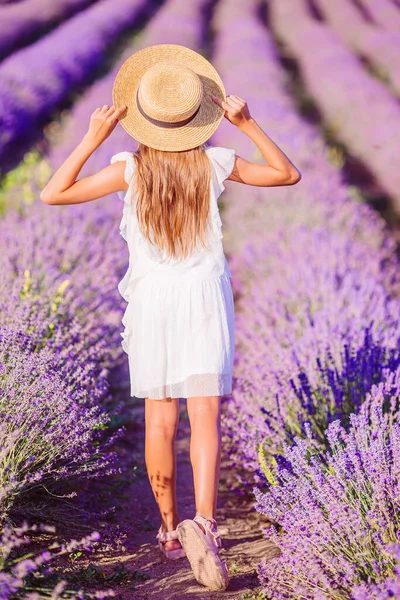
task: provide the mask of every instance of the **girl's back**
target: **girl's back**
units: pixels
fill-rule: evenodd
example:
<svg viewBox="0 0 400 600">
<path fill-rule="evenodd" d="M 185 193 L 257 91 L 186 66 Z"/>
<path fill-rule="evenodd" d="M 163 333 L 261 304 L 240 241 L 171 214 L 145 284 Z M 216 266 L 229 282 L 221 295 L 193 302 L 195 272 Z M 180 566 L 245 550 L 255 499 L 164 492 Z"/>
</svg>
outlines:
<svg viewBox="0 0 400 600">
<path fill-rule="evenodd" d="M 169 257 L 166 249 L 160 249 L 149 241 L 141 232 L 138 218 L 136 212 L 136 194 L 134 182 L 134 173 L 136 166 L 133 154 L 129 152 L 121 152 L 111 157 L 111 164 L 120 161 L 126 162 L 124 179 L 129 186 L 127 192 L 119 192 L 120 199 L 124 202 L 122 219 L 120 225 L 120 232 L 128 244 L 130 259 L 128 271 L 119 286 L 119 290 L 124 299 L 128 301 L 130 293 L 134 289 L 135 281 L 145 276 L 149 277 L 151 271 L 151 277 L 161 282 L 178 283 L 184 281 L 198 281 L 216 278 L 224 273 L 231 275 L 222 244 L 222 223 L 219 210 L 218 199 L 225 188 L 223 182 L 231 174 L 235 160 L 235 150 L 226 148 L 210 146 L 204 149 L 209 160 L 211 172 L 209 192 L 209 225 L 206 249 L 198 242 L 197 249 L 184 259 Z"/>
</svg>

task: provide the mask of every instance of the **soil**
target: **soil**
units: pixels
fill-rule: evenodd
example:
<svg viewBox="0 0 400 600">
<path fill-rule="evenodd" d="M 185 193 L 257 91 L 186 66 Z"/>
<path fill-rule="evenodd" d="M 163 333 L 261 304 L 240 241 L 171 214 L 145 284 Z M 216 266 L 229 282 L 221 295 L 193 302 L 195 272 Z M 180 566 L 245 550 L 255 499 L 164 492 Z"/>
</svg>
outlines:
<svg viewBox="0 0 400 600">
<path fill-rule="evenodd" d="M 253 508 L 253 499 L 247 495 L 242 496 L 233 490 L 230 484 L 234 475 L 226 461 L 222 460 L 218 506 L 216 516 L 223 546 L 220 552 L 221 559 L 227 562 L 230 573 L 230 584 L 225 592 L 212 592 L 197 583 L 193 576 L 187 559 L 170 560 L 165 558 L 158 549 L 155 538 L 160 522 L 158 510 L 145 472 L 144 457 L 143 405 L 139 405 L 133 410 L 135 426 L 135 463 L 139 472 L 136 478 L 124 491 L 122 509 L 115 514 L 118 525 L 128 532 L 122 548 L 116 553 L 96 556 L 96 563 L 106 572 L 112 571 L 118 563 L 124 563 L 127 571 L 133 572 L 139 570 L 150 577 L 132 587 L 132 582 L 125 586 L 123 582 L 113 589 L 119 600 L 143 600 L 153 598 L 163 600 L 223 598 L 227 600 L 247 598 L 257 598 L 258 581 L 255 567 L 262 559 L 279 555 L 279 549 L 264 537 L 261 529 L 269 525 Z M 192 471 L 189 459 L 189 448 L 190 430 L 186 409 L 186 401 L 180 400 L 180 421 L 176 443 L 178 504 L 181 519 L 193 518 L 195 512 Z"/>
</svg>

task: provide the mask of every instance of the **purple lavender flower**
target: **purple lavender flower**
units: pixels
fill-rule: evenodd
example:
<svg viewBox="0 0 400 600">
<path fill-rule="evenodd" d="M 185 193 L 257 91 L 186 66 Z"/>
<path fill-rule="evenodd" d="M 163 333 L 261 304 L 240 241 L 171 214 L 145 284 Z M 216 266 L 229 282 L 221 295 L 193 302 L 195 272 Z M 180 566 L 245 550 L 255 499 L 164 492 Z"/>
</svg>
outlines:
<svg viewBox="0 0 400 600">
<path fill-rule="evenodd" d="M 18 557 L 21 548 L 29 544 L 30 539 L 26 534 L 30 532 L 44 531 L 55 533 L 55 529 L 41 524 L 36 524 L 29 526 L 25 521 L 21 527 L 12 527 L 6 524 L 2 532 L 0 544 L 2 550 L 0 564 L 0 597 L 4 600 L 10 600 L 16 597 L 26 600 L 39 599 L 45 597 L 49 597 L 54 600 L 64 597 L 63 593 L 64 589 L 72 600 L 78 600 L 84 598 L 106 598 L 116 596 L 112 589 L 102 590 L 92 593 L 82 590 L 75 591 L 70 589 L 66 580 L 59 581 L 54 587 L 49 585 L 40 573 L 43 567 L 61 556 L 68 555 L 71 551 L 82 550 L 90 550 L 100 538 L 99 532 L 93 532 L 78 541 L 74 539 L 65 544 L 60 544 L 56 542 L 51 543 L 48 549 L 30 558 Z M 35 574 L 35 579 L 30 578 L 30 574 Z M 36 588 L 40 591 L 30 591 Z"/>
<path fill-rule="evenodd" d="M 398 550 L 395 556 L 390 548 L 398 543 L 400 532 L 399 489 L 400 423 L 389 424 L 381 407 L 375 404 L 375 422 L 372 426 L 366 415 L 352 415 L 348 433 L 337 420 L 328 427 L 329 450 L 317 453 L 312 439 L 303 440 L 297 439 L 292 447 L 286 446 L 284 455 L 291 469 L 276 464 L 274 474 L 277 484 L 264 490 L 255 487 L 256 510 L 281 526 L 281 534 L 274 526 L 268 533 L 281 550 L 281 556 L 276 560 L 262 562 L 258 570 L 265 592 L 278 600 L 295 596 L 327 598 L 334 593 L 343 598 L 373 598 L 373 590 L 398 586 Z"/>
</svg>

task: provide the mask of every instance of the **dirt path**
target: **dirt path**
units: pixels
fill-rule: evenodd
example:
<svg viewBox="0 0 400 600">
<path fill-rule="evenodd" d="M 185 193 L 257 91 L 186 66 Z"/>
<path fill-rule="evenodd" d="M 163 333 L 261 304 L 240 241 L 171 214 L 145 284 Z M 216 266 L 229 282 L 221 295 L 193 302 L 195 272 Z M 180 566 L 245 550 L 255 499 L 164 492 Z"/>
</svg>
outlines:
<svg viewBox="0 0 400 600">
<path fill-rule="evenodd" d="M 257 597 L 258 582 L 255 569 L 262 558 L 276 555 L 278 549 L 264 539 L 260 529 L 266 524 L 252 506 L 252 500 L 229 491 L 226 481 L 233 475 L 223 462 L 221 469 L 221 484 L 218 504 L 217 519 L 223 542 L 221 558 L 228 563 L 231 579 L 228 589 L 224 593 L 209 592 L 195 581 L 186 558 L 173 561 L 164 558 L 157 547 L 155 538 L 160 521 L 158 512 L 145 471 L 143 446 L 144 430 L 143 425 L 144 421 L 143 402 L 136 401 L 132 409 L 132 429 L 128 428 L 126 439 L 128 443 L 122 451 L 121 458 L 126 461 L 129 471 L 129 463 L 137 465 L 137 475 L 127 482 L 119 495 L 119 500 L 111 524 L 127 532 L 123 544 L 117 551 L 98 553 L 91 558 L 106 573 L 112 573 L 118 563 L 123 563 L 128 572 L 140 570 L 149 578 L 134 585 L 122 582 L 112 586 L 119 600 L 143 600 L 153 598 L 163 600 L 223 598 L 227 600 Z M 194 501 L 192 473 L 189 457 L 189 425 L 186 409 L 186 401 L 181 400 L 179 429 L 177 438 L 178 480 L 178 500 L 181 519 L 194 517 Z"/>
</svg>

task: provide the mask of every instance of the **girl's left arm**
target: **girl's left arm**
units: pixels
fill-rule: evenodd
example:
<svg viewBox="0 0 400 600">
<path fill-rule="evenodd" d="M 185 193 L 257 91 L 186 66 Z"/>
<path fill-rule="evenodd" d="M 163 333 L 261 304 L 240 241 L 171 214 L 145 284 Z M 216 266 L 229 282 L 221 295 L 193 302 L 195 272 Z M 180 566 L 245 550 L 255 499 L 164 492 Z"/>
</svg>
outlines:
<svg viewBox="0 0 400 600">
<path fill-rule="evenodd" d="M 124 178 L 125 167 L 123 162 L 118 162 L 108 166 L 91 176 L 76 180 L 84 164 L 93 153 L 113 131 L 117 124 L 118 118 L 126 108 L 122 107 L 116 111 L 113 106 L 104 105 L 102 109 L 98 108 L 92 113 L 88 131 L 75 149 L 53 175 L 41 192 L 40 199 L 48 205 L 63 205 L 84 203 L 100 198 L 114 192 L 127 190 L 128 186 Z"/>
</svg>

